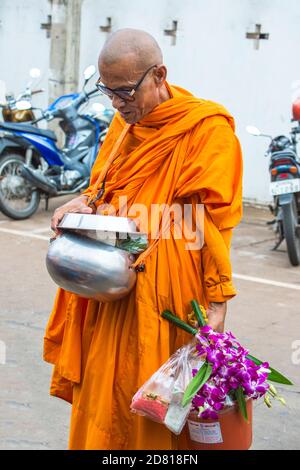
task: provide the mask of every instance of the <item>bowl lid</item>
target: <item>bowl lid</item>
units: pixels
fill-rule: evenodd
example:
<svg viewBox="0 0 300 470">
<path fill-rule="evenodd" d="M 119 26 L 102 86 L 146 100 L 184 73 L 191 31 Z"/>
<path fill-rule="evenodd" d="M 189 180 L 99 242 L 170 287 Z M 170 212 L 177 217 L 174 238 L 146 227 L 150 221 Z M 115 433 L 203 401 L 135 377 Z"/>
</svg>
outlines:
<svg viewBox="0 0 300 470">
<path fill-rule="evenodd" d="M 66 232 L 73 232 L 89 238 L 97 240 L 109 245 L 118 247 L 132 253 L 138 254 L 144 251 L 148 245 L 148 237 L 146 233 L 138 231 L 134 220 L 126 217 L 108 216 L 89 214 L 66 213 L 58 226 L 59 229 Z"/>
<path fill-rule="evenodd" d="M 89 214 L 66 213 L 57 228 L 63 229 L 86 230 L 90 230 L 121 233 L 133 234 L 137 234 L 141 235 L 141 232 L 138 231 L 134 220 L 126 217 L 108 216 Z"/>
</svg>

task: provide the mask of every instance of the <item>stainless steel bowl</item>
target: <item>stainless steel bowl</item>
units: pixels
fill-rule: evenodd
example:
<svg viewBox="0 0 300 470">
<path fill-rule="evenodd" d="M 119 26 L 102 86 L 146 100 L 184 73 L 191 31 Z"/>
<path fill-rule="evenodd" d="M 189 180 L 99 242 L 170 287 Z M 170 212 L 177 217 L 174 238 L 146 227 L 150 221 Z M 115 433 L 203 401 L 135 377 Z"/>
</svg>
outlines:
<svg viewBox="0 0 300 470">
<path fill-rule="evenodd" d="M 83 236 L 77 233 L 66 232 L 50 243 L 46 260 L 47 269 L 54 282 L 64 289 L 86 298 L 91 298 L 105 302 L 115 301 L 127 295 L 134 286 L 136 279 L 136 272 L 130 266 L 134 260 L 134 256 L 130 253 L 113 246 Z"/>
</svg>

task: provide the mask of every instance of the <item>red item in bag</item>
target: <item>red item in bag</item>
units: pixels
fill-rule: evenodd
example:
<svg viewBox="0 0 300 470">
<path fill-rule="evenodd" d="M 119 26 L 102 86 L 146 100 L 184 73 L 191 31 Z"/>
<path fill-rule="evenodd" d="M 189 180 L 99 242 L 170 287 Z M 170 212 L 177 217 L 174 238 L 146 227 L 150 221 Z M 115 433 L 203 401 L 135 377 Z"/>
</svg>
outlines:
<svg viewBox="0 0 300 470">
<path fill-rule="evenodd" d="M 159 396 L 152 393 L 141 393 L 135 400 L 131 407 L 131 409 L 135 411 L 139 411 L 145 413 L 148 417 L 157 422 L 161 423 L 164 421 L 169 405 L 170 404 L 163 400 Z"/>
</svg>

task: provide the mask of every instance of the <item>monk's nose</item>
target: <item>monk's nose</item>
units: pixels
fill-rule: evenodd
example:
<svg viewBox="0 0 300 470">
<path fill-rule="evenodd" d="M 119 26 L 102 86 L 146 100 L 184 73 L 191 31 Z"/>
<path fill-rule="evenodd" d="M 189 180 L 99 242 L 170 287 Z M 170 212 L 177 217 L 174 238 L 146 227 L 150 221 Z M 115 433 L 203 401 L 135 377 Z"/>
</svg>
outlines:
<svg viewBox="0 0 300 470">
<path fill-rule="evenodd" d="M 126 104 L 124 100 L 123 100 L 119 97 L 115 95 L 113 95 L 112 100 L 112 106 L 116 109 L 118 110 L 123 108 Z"/>
</svg>

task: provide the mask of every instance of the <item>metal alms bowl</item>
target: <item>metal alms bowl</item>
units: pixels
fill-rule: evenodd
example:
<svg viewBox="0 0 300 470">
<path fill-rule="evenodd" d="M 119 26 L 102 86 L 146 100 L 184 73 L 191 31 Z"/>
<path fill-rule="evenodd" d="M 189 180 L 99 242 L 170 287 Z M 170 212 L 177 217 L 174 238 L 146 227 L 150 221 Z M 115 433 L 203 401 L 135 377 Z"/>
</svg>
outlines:
<svg viewBox="0 0 300 470">
<path fill-rule="evenodd" d="M 67 222 L 62 221 L 60 227 L 63 231 L 61 235 L 50 243 L 46 259 L 47 269 L 54 282 L 64 289 L 86 298 L 92 298 L 104 302 L 114 301 L 127 296 L 136 283 L 136 270 L 129 268 L 135 258 L 133 254 L 110 244 L 106 243 L 105 235 L 102 234 L 103 228 L 101 221 L 102 216 L 92 215 L 84 215 L 84 219 L 81 214 L 67 214 L 72 216 L 73 231 L 70 223 L 71 217 Z M 93 230 L 98 233 L 98 237 L 86 236 L 85 229 L 91 236 L 91 222 L 98 224 Z M 106 225 L 105 230 L 118 232 L 118 226 L 114 220 L 115 225 L 110 227 Z M 119 222 L 123 222 L 122 231 L 135 233 L 132 226 L 124 228 L 124 221 Z M 104 236 L 104 242 L 99 239 L 99 234 Z M 87 219 L 86 217 L 97 217 L 97 219 Z M 107 224 L 107 219 L 103 222 Z"/>
<path fill-rule="evenodd" d="M 136 279 L 136 272 L 128 266 L 134 261 L 134 256 L 126 251 L 120 249 L 86 237 L 71 233 L 65 233 L 50 243 L 46 260 L 47 269 L 50 275 L 56 284 L 66 290 L 87 298 L 91 298 L 105 302 L 113 301 L 121 298 L 127 295 L 134 286 Z"/>
</svg>

